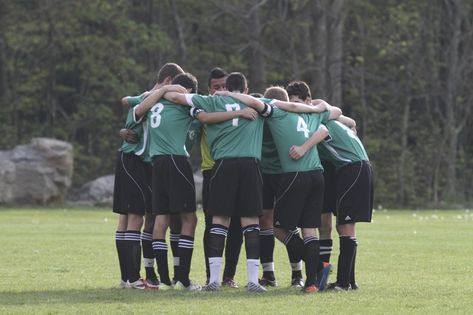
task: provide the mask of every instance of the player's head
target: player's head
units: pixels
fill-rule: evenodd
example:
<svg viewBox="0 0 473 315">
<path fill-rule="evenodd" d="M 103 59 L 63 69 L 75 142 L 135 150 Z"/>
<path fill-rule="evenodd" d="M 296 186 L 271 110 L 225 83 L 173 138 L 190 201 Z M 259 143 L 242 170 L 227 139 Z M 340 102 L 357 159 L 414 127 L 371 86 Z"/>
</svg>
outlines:
<svg viewBox="0 0 473 315">
<path fill-rule="evenodd" d="M 227 75 L 228 75 L 226 71 L 218 67 L 214 67 L 209 73 L 208 82 L 208 93 L 211 95 L 215 93 L 216 91 L 220 91 L 225 90 L 225 83 Z"/>
<path fill-rule="evenodd" d="M 236 92 L 245 93 L 245 95 L 248 91 L 248 87 L 246 78 L 242 73 L 238 72 L 232 72 L 227 76 L 225 86 L 226 84 L 226 89 L 231 92 Z"/>
<path fill-rule="evenodd" d="M 170 84 L 175 77 L 179 74 L 185 73 L 184 72 L 184 71 L 178 64 L 174 63 L 167 63 L 163 66 L 162 66 L 158 73 L 157 78 L 157 83 L 160 84 Z"/>
<path fill-rule="evenodd" d="M 256 92 L 252 92 L 254 93 L 250 93 L 249 95 L 256 98 L 262 98 L 263 96 L 263 94 Z"/>
<path fill-rule="evenodd" d="M 308 104 L 310 104 L 312 99 L 310 89 L 308 85 L 305 82 L 301 81 L 292 81 L 294 82 L 290 82 L 286 88 L 286 90 L 288 94 L 290 100 L 296 102 L 302 102 Z"/>
<path fill-rule="evenodd" d="M 267 98 L 274 99 L 282 101 L 289 101 L 288 93 L 287 92 L 283 87 L 277 86 L 272 86 L 268 88 L 267 88 L 264 94 L 264 97 Z"/>
<path fill-rule="evenodd" d="M 179 74 L 172 80 L 172 84 L 178 84 L 182 86 L 187 89 L 189 93 L 195 93 L 197 92 L 198 84 L 196 77 L 189 73 L 181 73 L 183 74 Z"/>
</svg>

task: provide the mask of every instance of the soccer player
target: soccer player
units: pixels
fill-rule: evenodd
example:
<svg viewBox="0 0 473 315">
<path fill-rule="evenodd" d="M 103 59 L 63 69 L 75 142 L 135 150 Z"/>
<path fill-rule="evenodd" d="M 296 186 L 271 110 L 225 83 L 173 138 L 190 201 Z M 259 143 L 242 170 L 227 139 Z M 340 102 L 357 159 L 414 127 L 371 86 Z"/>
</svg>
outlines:
<svg viewBox="0 0 473 315">
<path fill-rule="evenodd" d="M 201 167 L 203 178 L 203 187 L 202 194 L 203 208 L 205 217 L 204 244 L 204 251 L 206 270 L 207 284 L 210 276 L 210 272 L 208 258 L 208 237 L 212 221 L 212 216 L 208 214 L 209 187 L 212 169 L 215 163 L 211 156 L 208 143 L 207 134 L 207 128 L 204 124 L 202 128 L 200 145 L 202 161 Z M 242 243 L 243 239 L 239 217 L 233 217 L 230 224 L 225 249 L 225 264 L 222 282 L 222 285 L 230 288 L 238 288 L 237 284 L 234 280 Z M 208 91 L 209 95 L 213 95 L 217 91 L 225 90 L 225 82 L 228 74 L 222 69 L 217 67 L 210 70 L 208 81 Z"/>
<path fill-rule="evenodd" d="M 259 251 L 259 230 L 258 217 L 262 212 L 261 189 L 262 181 L 258 163 L 261 157 L 262 133 L 263 118 L 259 117 L 253 121 L 234 119 L 229 121 L 208 126 L 207 130 L 209 143 L 212 157 L 215 161 L 210 184 L 209 206 L 208 213 L 213 216 L 212 223 L 208 238 L 208 249 L 210 272 L 209 284 L 204 286 L 204 290 L 211 291 L 219 290 L 220 285 L 219 281 L 224 245 L 231 219 L 235 215 L 239 216 L 245 241 L 245 247 L 247 256 L 248 292 L 263 292 L 267 290 L 258 283 Z M 200 108 L 210 112 L 229 112 L 248 107 L 244 104 L 230 97 L 222 96 L 204 96 L 189 94 L 167 93 L 165 97 L 175 102 Z M 226 86 L 227 90 L 247 93 L 247 80 L 241 73 L 231 73 L 226 80 Z"/>
<path fill-rule="evenodd" d="M 297 257 L 293 261 L 299 261 L 304 257 L 307 278 L 303 291 L 309 293 L 317 292 L 316 281 L 318 258 L 318 242 L 315 229 L 320 225 L 320 213 L 322 205 L 323 191 L 323 176 L 319 158 L 314 148 L 304 161 L 295 161 L 290 158 L 289 152 L 292 143 L 303 143 L 312 133 L 320 142 L 327 134 L 327 130 L 320 123 L 335 118 L 342 112 L 338 109 L 318 114 L 291 113 L 277 107 L 279 102 L 271 101 L 275 106 L 270 117 L 267 121 L 276 145 L 283 173 L 280 179 L 274 213 L 274 228 L 275 236 L 286 245 L 290 257 Z M 304 242 L 298 235 L 292 232 L 301 226 L 304 237 Z M 258 101 L 259 105 L 255 107 L 258 111 L 263 111 L 268 105 Z M 232 93 L 227 93 L 243 102 L 246 97 Z"/>
<path fill-rule="evenodd" d="M 147 132 L 148 126 L 146 122 L 143 125 L 135 123 L 132 116 L 132 108 L 142 102 L 145 97 L 149 95 L 149 90 L 136 97 L 124 97 L 121 102 L 125 108 L 129 108 L 129 113 L 127 127 L 134 129 L 125 128 L 120 131 L 120 135 L 124 141 L 124 147 L 137 146 L 141 149 L 134 150 L 147 164 L 145 167 L 145 173 L 148 182 L 146 188 L 143 192 L 149 201 L 149 206 L 145 214 L 144 230 L 141 236 L 141 243 L 143 250 L 143 255 L 146 274 L 146 286 L 149 288 L 158 288 L 159 282 L 154 270 L 154 256 L 152 246 L 152 233 L 154 225 L 155 216 L 151 212 L 151 165 L 149 156 L 145 153 L 147 148 L 147 136 L 143 132 Z M 177 75 L 184 72 L 180 66 L 174 63 L 167 63 L 158 71 L 157 82 L 151 90 L 155 90 L 172 83 L 173 78 Z M 132 229 L 133 233 L 128 233 L 128 242 L 136 242 L 137 231 L 139 231 L 141 227 L 137 229 Z M 120 198 L 127 198 L 124 191 L 121 192 Z M 122 225 L 126 225 L 125 221 L 127 217 L 122 217 Z M 126 173 L 132 175 L 133 170 L 128 169 Z M 139 264 L 139 259 L 134 262 Z M 134 132 L 135 128 L 139 134 Z"/>
<path fill-rule="evenodd" d="M 325 124 L 329 132 L 329 136 L 318 145 L 318 151 L 323 158 L 334 164 L 336 170 L 335 189 L 335 207 L 337 219 L 337 230 L 340 241 L 340 251 L 337 268 L 337 281 L 329 285 L 327 289 L 346 290 L 358 288 L 355 278 L 355 268 L 357 245 L 355 226 L 356 222 L 371 222 L 373 199 L 373 181 L 372 168 L 363 145 L 354 131 L 355 123 L 352 119 L 341 115 L 338 120 L 330 121 Z M 298 147 L 290 154 L 295 158 L 300 158 L 306 151 Z M 331 230 L 331 214 L 327 214 L 330 219 L 326 220 L 324 229 Z"/>
<path fill-rule="evenodd" d="M 141 235 L 140 231 L 143 223 L 143 215 L 151 209 L 150 183 L 150 164 L 145 162 L 149 159 L 143 153 L 146 146 L 146 140 L 143 136 L 145 126 L 135 122 L 133 118 L 133 109 L 129 108 L 125 127 L 130 133 L 125 132 L 131 141 L 124 141 L 118 153 L 115 177 L 113 211 L 120 214 L 116 235 L 116 245 L 121 273 L 120 288 L 130 287 L 138 289 L 152 288 L 156 286 L 151 282 L 156 278 L 153 267 L 151 273 L 147 268 L 147 275 L 150 279 L 149 285 L 140 278 Z M 158 73 L 158 82 L 154 88 L 158 88 L 162 85 L 168 84 L 176 74 L 183 71 L 178 65 L 169 63 L 163 66 Z M 126 97 L 122 99 L 122 104 L 128 107 L 134 107 L 150 93 L 146 92 L 137 97 Z M 147 246 L 143 242 L 143 250 L 145 258 Z"/>
</svg>

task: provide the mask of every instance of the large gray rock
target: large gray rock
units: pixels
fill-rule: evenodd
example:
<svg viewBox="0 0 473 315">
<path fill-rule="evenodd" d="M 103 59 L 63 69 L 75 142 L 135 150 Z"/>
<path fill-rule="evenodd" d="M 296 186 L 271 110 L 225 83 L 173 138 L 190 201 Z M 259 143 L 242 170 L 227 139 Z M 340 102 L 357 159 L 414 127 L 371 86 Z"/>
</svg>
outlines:
<svg viewBox="0 0 473 315">
<path fill-rule="evenodd" d="M 0 203 L 8 203 L 45 204 L 51 202 L 63 201 L 66 193 L 71 184 L 73 169 L 73 149 L 72 145 L 66 142 L 54 139 L 46 138 L 33 138 L 30 145 L 18 145 L 14 149 L 7 151 L 0 151 Z"/>
<path fill-rule="evenodd" d="M 113 175 L 108 175 L 106 176 L 100 177 L 83 185 L 80 190 L 78 196 L 78 202 L 80 203 L 94 205 L 112 205 L 113 201 L 114 180 L 115 176 Z"/>
<path fill-rule="evenodd" d="M 82 186 L 75 198 L 73 198 L 75 203 L 86 205 L 107 205 L 111 206 L 113 202 L 114 181 L 115 175 L 107 175 L 88 182 Z M 202 185 L 203 179 L 200 171 L 193 174 L 195 183 L 197 205 L 202 203 Z"/>
</svg>

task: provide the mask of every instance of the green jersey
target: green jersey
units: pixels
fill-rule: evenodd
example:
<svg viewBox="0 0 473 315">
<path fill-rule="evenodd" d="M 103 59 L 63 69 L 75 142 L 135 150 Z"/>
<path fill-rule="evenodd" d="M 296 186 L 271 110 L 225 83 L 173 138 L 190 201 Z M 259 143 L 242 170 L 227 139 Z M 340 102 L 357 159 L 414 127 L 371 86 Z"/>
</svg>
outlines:
<svg viewBox="0 0 473 315">
<path fill-rule="evenodd" d="M 253 157 L 261 160 L 262 140 L 263 118 L 259 116 L 254 121 L 237 118 L 207 126 L 208 141 L 212 158 L 216 160 L 227 158 L 242 157 Z M 247 107 L 245 104 L 229 96 L 203 96 L 195 94 L 186 94 L 186 98 L 188 103 L 207 112 L 215 112 L 236 111 Z"/>
<path fill-rule="evenodd" d="M 263 129 L 262 154 L 261 162 L 260 166 L 261 166 L 262 173 L 269 174 L 278 174 L 282 173 L 281 163 L 280 162 L 277 148 L 268 125 L 268 121 L 265 121 Z"/>
<path fill-rule="evenodd" d="M 141 157 L 143 160 L 148 161 L 149 159 L 144 152 L 146 151 L 147 139 L 147 123 L 140 120 L 137 121 L 135 118 L 134 111 L 135 107 L 142 102 L 143 98 L 143 94 L 138 96 L 128 96 L 127 101 L 131 108 L 128 111 L 125 128 L 133 131 L 137 135 L 139 139 L 138 143 L 131 143 L 124 141 L 123 142 L 119 150 L 127 153 L 131 153 L 132 152 Z"/>
<path fill-rule="evenodd" d="M 287 112 L 276 107 L 273 110 L 272 116 L 268 119 L 268 123 L 275 142 L 276 144 L 283 172 L 299 172 L 315 170 L 319 169 L 323 170 L 316 148 L 314 147 L 310 150 L 299 160 L 295 160 L 290 157 L 289 152 L 292 145 L 301 145 L 310 138 L 311 135 L 318 130 L 320 124 L 328 121 L 329 112 L 317 113 L 312 114 Z"/>
<path fill-rule="evenodd" d="M 363 160 L 369 160 L 363 145 L 360 140 L 352 130 L 340 122 L 335 120 L 332 120 L 325 123 L 326 126 L 329 132 L 329 137 L 328 137 L 317 145 L 318 150 L 321 157 L 332 162 L 335 166 L 338 169 L 347 164 Z"/>
<path fill-rule="evenodd" d="M 189 128 L 193 119 L 192 114 L 194 109 L 189 107 L 176 104 L 164 99 L 162 99 L 152 107 L 147 114 L 147 121 L 148 121 L 150 136 L 149 155 L 152 157 L 158 155 L 178 155 L 189 156 L 185 146 Z"/>
</svg>

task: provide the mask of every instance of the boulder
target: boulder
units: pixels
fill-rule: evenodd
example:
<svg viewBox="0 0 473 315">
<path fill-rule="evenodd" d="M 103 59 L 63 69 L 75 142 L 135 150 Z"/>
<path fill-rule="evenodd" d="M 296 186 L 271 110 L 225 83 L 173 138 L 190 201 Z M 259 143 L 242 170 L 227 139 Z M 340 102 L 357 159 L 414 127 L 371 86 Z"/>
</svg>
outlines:
<svg viewBox="0 0 473 315">
<path fill-rule="evenodd" d="M 63 201 L 66 194 L 71 184 L 73 169 L 73 149 L 72 145 L 66 142 L 54 139 L 46 138 L 33 138 L 29 145 L 19 145 L 8 151 L 0 151 L 0 203 L 31 204 L 45 204 L 52 202 Z"/>
<path fill-rule="evenodd" d="M 78 194 L 78 202 L 80 203 L 94 205 L 112 205 L 113 201 L 114 180 L 115 176 L 113 175 L 106 175 L 98 178 L 83 185 L 80 190 Z"/>
</svg>

